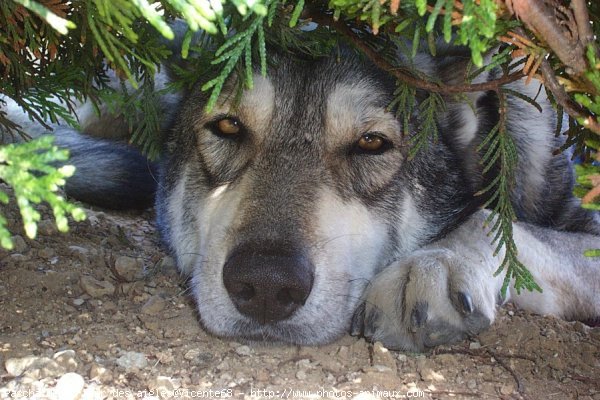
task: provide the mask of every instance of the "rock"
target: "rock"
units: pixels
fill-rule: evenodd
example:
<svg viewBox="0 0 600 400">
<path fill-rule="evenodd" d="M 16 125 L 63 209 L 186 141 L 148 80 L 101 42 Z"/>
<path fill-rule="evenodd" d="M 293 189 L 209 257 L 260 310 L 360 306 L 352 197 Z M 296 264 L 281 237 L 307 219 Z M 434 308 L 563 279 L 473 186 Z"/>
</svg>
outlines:
<svg viewBox="0 0 600 400">
<path fill-rule="evenodd" d="M 481 348 L 481 344 L 478 342 L 471 342 L 469 345 L 469 349 L 474 350 L 479 349 Z"/>
<path fill-rule="evenodd" d="M 80 280 L 80 287 L 89 295 L 93 298 L 98 298 L 100 297 L 114 294 L 115 290 L 115 286 L 109 282 L 105 281 L 100 281 L 92 277 L 88 276 L 82 276 Z"/>
<path fill-rule="evenodd" d="M 472 390 L 477 388 L 477 383 L 474 379 L 470 379 L 472 380 L 467 381 L 467 387 Z"/>
<path fill-rule="evenodd" d="M 380 364 L 376 364 L 372 367 L 375 371 L 385 373 L 395 372 L 395 368 L 394 370 L 391 368 L 387 366 Z"/>
<path fill-rule="evenodd" d="M 174 383 L 171 378 L 164 376 L 159 376 L 152 380 L 149 384 L 149 389 L 153 390 L 156 392 L 158 392 L 161 398 L 172 398 L 174 393 L 175 387 Z"/>
<path fill-rule="evenodd" d="M 44 259 L 48 260 L 55 256 L 55 250 L 49 247 L 47 247 L 40 249 L 38 252 L 38 256 Z"/>
<path fill-rule="evenodd" d="M 306 371 L 300 370 L 296 372 L 296 378 L 300 380 L 305 380 L 307 377 Z"/>
<path fill-rule="evenodd" d="M 17 358 L 11 358 L 5 361 L 5 368 L 9 375 L 14 377 L 22 375 L 27 369 L 31 367 L 40 362 L 39 358 L 34 356 L 27 356 L 29 357 Z"/>
<path fill-rule="evenodd" d="M 240 345 L 242 346 L 236 347 L 235 351 L 238 355 L 243 356 L 247 356 L 251 354 L 251 350 L 249 346 L 245 345 Z"/>
<path fill-rule="evenodd" d="M 68 248 L 73 256 L 74 256 L 85 265 L 89 264 L 89 260 L 90 250 L 86 248 L 78 246 L 69 246 Z"/>
<path fill-rule="evenodd" d="M 73 305 L 78 306 L 80 306 L 84 304 L 85 302 L 85 300 L 81 298 L 77 298 L 72 301 Z"/>
<path fill-rule="evenodd" d="M 113 375 L 111 371 L 102 365 L 94 363 L 90 369 L 89 375 L 90 379 L 95 380 L 101 383 L 108 383 L 113 381 Z"/>
<path fill-rule="evenodd" d="M 53 360 L 61 367 L 66 371 L 70 372 L 74 372 L 77 368 L 78 364 L 76 358 L 76 354 L 74 350 L 64 350 L 58 352 L 53 355 Z"/>
<path fill-rule="evenodd" d="M 216 366 L 217 370 L 222 371 L 220 372 L 227 371 L 230 369 L 229 362 L 226 360 L 224 360 Z"/>
<path fill-rule="evenodd" d="M 445 377 L 443 375 L 429 367 L 425 367 L 420 371 L 421 379 L 426 382 L 436 382 L 445 381 Z"/>
<path fill-rule="evenodd" d="M 500 389 L 500 393 L 503 395 L 508 396 L 513 394 L 514 392 L 514 387 L 510 384 L 504 384 Z"/>
<path fill-rule="evenodd" d="M 165 309 L 167 304 L 165 300 L 159 295 L 152 295 L 146 302 L 142 307 L 141 310 L 142 313 L 148 315 L 157 315 Z"/>
<path fill-rule="evenodd" d="M 130 370 L 135 368 L 140 369 L 147 367 L 148 363 L 146 356 L 142 353 L 130 351 L 123 353 L 123 355 L 116 360 L 117 365 L 127 370 Z"/>
<path fill-rule="evenodd" d="M 119 276 L 129 282 L 133 282 L 143 277 L 142 272 L 143 265 L 142 260 L 126 256 L 119 256 L 115 262 L 115 269 Z"/>
<path fill-rule="evenodd" d="M 379 365 L 387 367 L 390 369 L 395 371 L 397 367 L 396 365 L 396 361 L 392 353 L 379 342 L 376 342 L 373 347 L 373 352 L 372 361 L 373 365 Z"/>
<path fill-rule="evenodd" d="M 184 359 L 188 360 L 189 361 L 193 360 L 199 357 L 200 353 L 201 353 L 200 350 L 196 349 L 191 349 L 184 354 Z"/>
<path fill-rule="evenodd" d="M 44 219 L 44 220 L 39 221 L 37 225 L 38 226 L 37 230 L 40 234 L 48 236 L 52 235 L 57 233 L 58 231 L 54 222 L 48 219 Z"/>
<path fill-rule="evenodd" d="M 55 388 L 56 398 L 63 400 L 76 400 L 80 399 L 83 392 L 84 387 L 85 383 L 84 378 L 80 375 L 73 372 L 69 372 L 62 376 L 58 381 Z"/>
<path fill-rule="evenodd" d="M 29 247 L 25 241 L 24 238 L 18 235 L 16 235 L 11 238 L 12 239 L 13 247 L 13 251 L 17 253 L 24 253 L 29 250 Z"/>
<path fill-rule="evenodd" d="M 46 357 L 28 356 L 21 358 L 12 358 L 5 361 L 5 369 L 10 376 L 19 376 L 24 375 L 35 379 L 39 379 L 47 377 L 57 377 L 67 372 L 55 361 Z"/>
<path fill-rule="evenodd" d="M 204 368 L 205 368 L 210 365 L 214 358 L 213 354 L 209 352 L 200 352 L 197 357 L 192 360 L 191 360 L 190 364 Z"/>
</svg>

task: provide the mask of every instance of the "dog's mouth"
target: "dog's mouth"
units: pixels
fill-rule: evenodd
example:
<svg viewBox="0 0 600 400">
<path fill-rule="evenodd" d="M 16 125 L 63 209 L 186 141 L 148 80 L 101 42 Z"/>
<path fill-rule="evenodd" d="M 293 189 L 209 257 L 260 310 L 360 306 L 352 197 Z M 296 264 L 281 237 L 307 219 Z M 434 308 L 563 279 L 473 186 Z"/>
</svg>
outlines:
<svg viewBox="0 0 600 400">
<path fill-rule="evenodd" d="M 328 331 L 328 329 L 320 329 L 316 326 L 299 325 L 290 321 L 283 321 L 267 324 L 260 324 L 254 321 L 249 321 L 239 320 L 234 325 L 232 331 L 232 335 L 227 337 L 231 339 L 264 345 L 319 345 L 330 342 L 338 338 L 348 331 L 345 328 L 338 331 Z"/>
</svg>

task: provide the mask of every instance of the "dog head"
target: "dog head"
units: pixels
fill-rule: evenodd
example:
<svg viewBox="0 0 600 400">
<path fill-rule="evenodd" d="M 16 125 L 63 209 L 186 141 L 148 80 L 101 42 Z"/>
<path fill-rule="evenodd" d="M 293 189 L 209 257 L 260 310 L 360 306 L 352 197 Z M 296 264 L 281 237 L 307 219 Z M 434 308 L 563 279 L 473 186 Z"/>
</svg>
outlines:
<svg viewBox="0 0 600 400">
<path fill-rule="evenodd" d="M 191 92 L 183 103 L 168 143 L 158 197 L 159 223 L 182 271 L 191 275 L 191 286 L 204 328 L 217 335 L 252 340 L 306 344 L 321 344 L 332 340 L 348 330 L 352 316 L 364 290 L 372 277 L 402 251 L 415 248 L 424 221 L 406 188 L 404 136 L 399 122 L 387 109 L 395 84 L 384 74 L 351 57 L 341 62 L 329 60 L 306 62 L 279 60 L 266 77 L 254 76 L 254 87 L 237 95 L 234 83 L 225 88 L 216 107 L 209 113 L 205 112 L 205 96 L 199 89 Z"/>
</svg>

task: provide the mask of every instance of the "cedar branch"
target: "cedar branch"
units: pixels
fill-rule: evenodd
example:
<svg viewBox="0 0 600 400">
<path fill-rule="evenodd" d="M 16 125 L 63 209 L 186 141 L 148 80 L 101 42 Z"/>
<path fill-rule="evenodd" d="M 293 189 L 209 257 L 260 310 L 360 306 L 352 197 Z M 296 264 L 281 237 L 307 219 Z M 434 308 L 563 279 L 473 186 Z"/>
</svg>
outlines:
<svg viewBox="0 0 600 400">
<path fill-rule="evenodd" d="M 497 79 L 480 83 L 451 85 L 424 80 L 394 66 L 384 59 L 352 30 L 346 23 L 340 20 L 335 20 L 330 16 L 316 12 L 312 12 L 307 16 L 315 22 L 332 27 L 338 32 L 348 39 L 354 46 L 362 51 L 376 66 L 389 73 L 401 81 L 413 87 L 431 92 L 446 94 L 457 94 L 471 92 L 476 92 L 493 90 L 496 91 L 503 85 L 522 79 L 524 75 L 521 70 L 505 75 Z"/>
<path fill-rule="evenodd" d="M 559 104 L 571 117 L 584 120 L 585 127 L 598 134 L 600 134 L 600 124 L 596 118 L 590 114 L 570 97 L 563 86 L 559 82 L 552 67 L 547 59 L 543 59 L 540 67 L 543 77 L 543 82 L 548 90 L 552 93 L 557 104 Z M 530 39 L 524 29 L 520 28 L 516 28 L 515 31 L 518 35 L 530 41 Z"/>
<path fill-rule="evenodd" d="M 552 8 L 547 5 L 545 0 L 506 0 L 505 2 L 510 12 L 514 13 L 525 25 L 528 29 L 535 33 L 539 38 L 543 39 L 565 65 L 572 70 L 574 75 L 581 76 L 587 69 L 587 63 L 585 57 L 585 46 L 588 42 L 589 36 L 589 18 L 587 18 L 587 9 L 584 1 L 576 1 L 572 3 L 574 15 L 570 15 L 569 19 L 574 19 L 577 26 L 577 32 L 567 32 L 557 19 Z M 574 33 L 574 37 L 569 37 Z M 584 18 L 585 22 L 580 19 Z"/>
</svg>

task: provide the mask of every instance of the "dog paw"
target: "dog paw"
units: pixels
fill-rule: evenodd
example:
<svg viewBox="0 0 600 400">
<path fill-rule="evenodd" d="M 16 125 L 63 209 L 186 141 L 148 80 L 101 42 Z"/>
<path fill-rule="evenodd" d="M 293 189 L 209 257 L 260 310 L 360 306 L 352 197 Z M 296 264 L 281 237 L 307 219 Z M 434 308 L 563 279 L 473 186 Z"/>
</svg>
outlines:
<svg viewBox="0 0 600 400">
<path fill-rule="evenodd" d="M 391 349 L 421 351 L 434 346 L 455 342 L 476 334 L 489 327 L 494 319 L 498 289 L 498 278 L 493 277 L 492 270 L 476 260 L 469 260 L 449 250 L 422 250 L 413 254 L 410 258 L 393 263 L 379 274 L 365 292 L 362 305 L 357 309 L 352 322 L 352 334 L 361 334 L 373 341 L 379 341 Z"/>
</svg>

